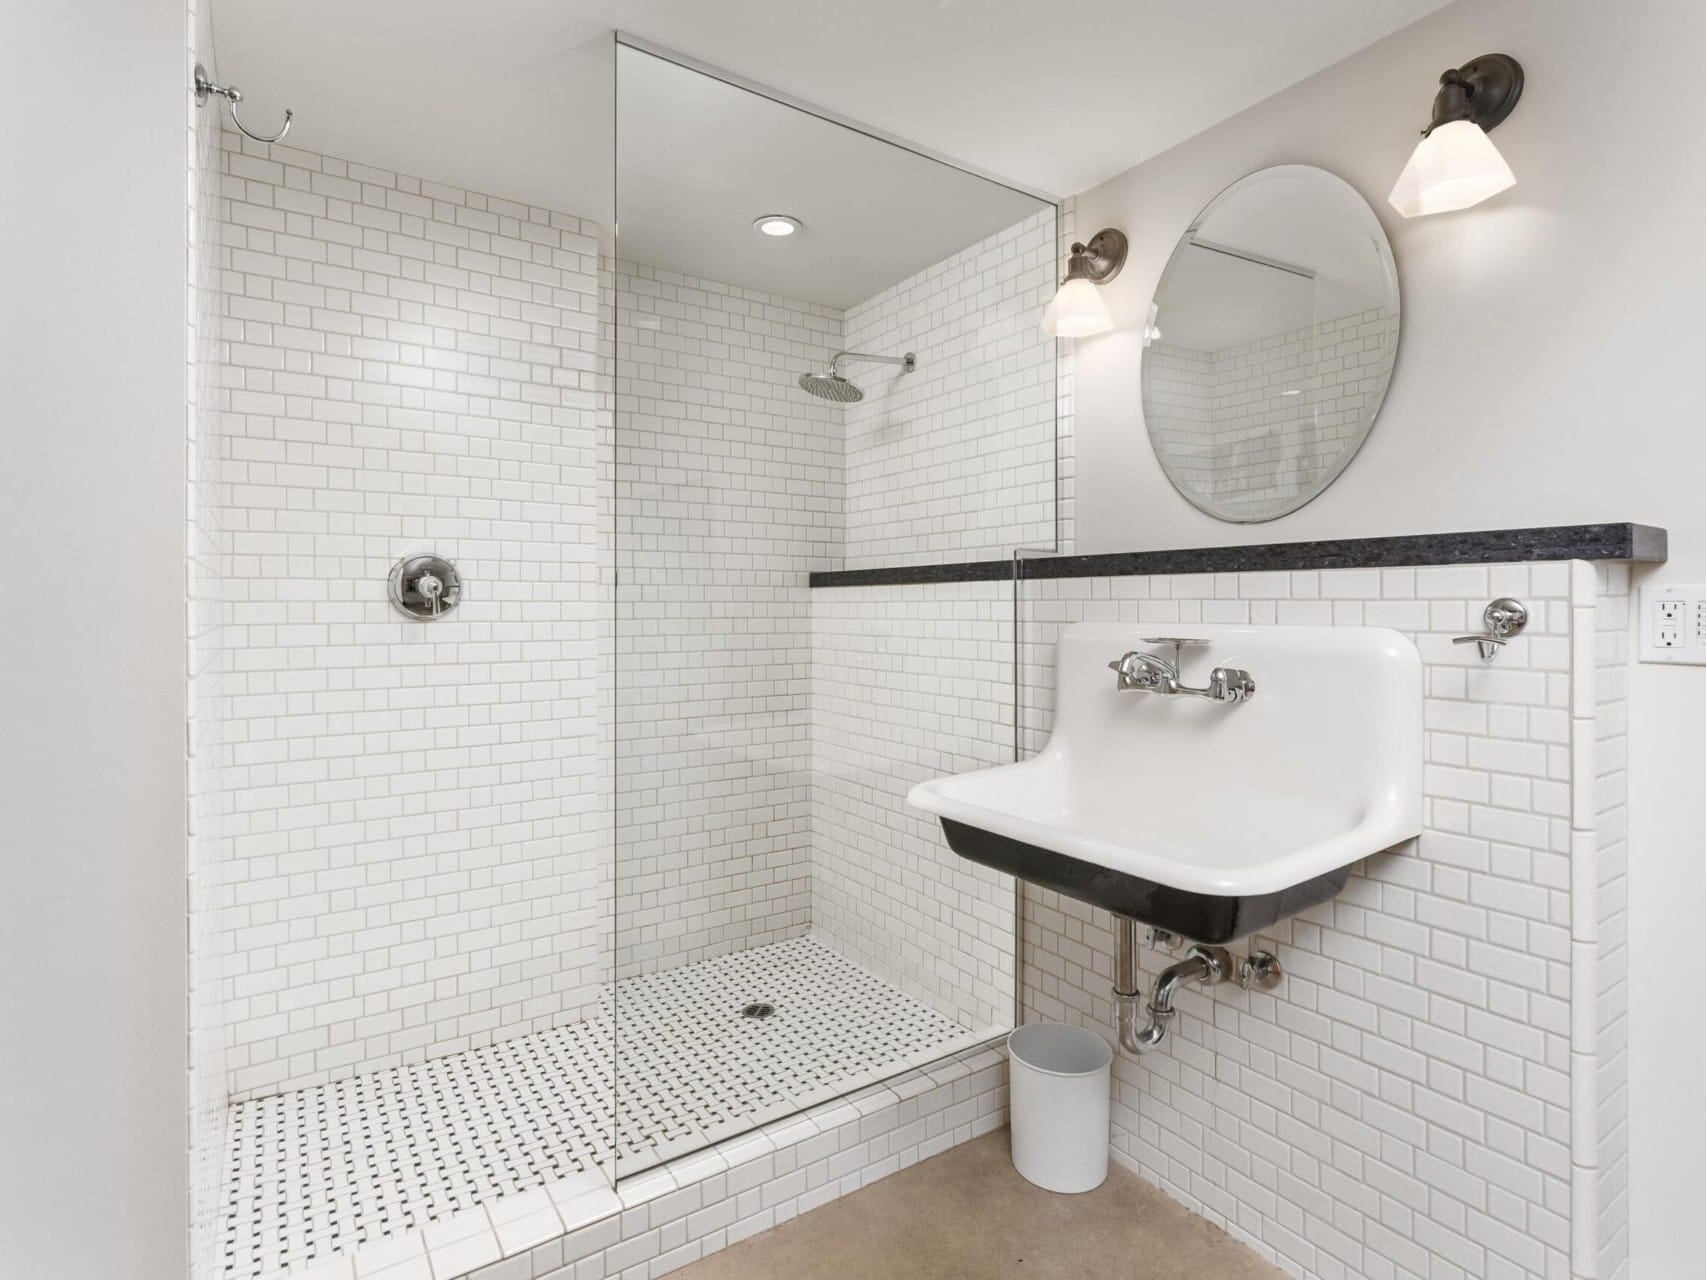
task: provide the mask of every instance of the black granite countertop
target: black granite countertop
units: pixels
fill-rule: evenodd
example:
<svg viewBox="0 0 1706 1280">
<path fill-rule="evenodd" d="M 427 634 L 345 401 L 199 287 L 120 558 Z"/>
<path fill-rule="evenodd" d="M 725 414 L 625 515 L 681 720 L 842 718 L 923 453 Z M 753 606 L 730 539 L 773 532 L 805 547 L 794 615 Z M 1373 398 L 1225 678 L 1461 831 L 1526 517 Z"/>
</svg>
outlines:
<svg viewBox="0 0 1706 1280">
<path fill-rule="evenodd" d="M 1497 563 L 1563 560 L 1661 562 L 1667 558 L 1667 530 L 1626 522 L 1302 542 L 1286 542 L 1084 555 L 1026 557 L 1018 561 L 1019 575 L 1029 579 Z M 899 566 L 811 573 L 812 588 L 920 584 L 1007 580 L 1015 575 L 1015 561 L 1003 559 L 946 564 Z"/>
</svg>

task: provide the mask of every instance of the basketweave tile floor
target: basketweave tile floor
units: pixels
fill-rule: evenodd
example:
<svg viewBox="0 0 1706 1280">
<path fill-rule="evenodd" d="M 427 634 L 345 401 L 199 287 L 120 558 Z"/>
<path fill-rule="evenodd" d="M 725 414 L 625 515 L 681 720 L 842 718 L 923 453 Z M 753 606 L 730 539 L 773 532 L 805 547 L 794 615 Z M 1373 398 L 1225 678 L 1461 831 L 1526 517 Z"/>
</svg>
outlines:
<svg viewBox="0 0 1706 1280">
<path fill-rule="evenodd" d="M 433 1060 L 237 1104 L 230 1109 L 224 1170 L 222 1233 L 226 1280 L 247 1280 L 309 1265 L 443 1219 L 464 1209 L 592 1171 L 622 1178 L 980 1042 L 994 1030 L 962 1027 L 807 937 L 618 982 L 587 1021 Z M 756 1002 L 774 1006 L 768 1017 L 750 1017 L 743 1011 Z"/>
</svg>

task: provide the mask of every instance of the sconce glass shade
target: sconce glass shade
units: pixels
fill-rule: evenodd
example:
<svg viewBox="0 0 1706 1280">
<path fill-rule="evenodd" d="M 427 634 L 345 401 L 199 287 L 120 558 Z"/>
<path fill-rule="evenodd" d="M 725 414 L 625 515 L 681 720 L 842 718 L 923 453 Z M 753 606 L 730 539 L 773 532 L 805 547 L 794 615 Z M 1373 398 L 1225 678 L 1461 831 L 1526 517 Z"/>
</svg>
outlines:
<svg viewBox="0 0 1706 1280">
<path fill-rule="evenodd" d="M 1064 282 L 1045 311 L 1042 322 L 1044 331 L 1051 336 L 1077 338 L 1108 332 L 1114 326 L 1096 284 L 1084 277 L 1071 277 Z"/>
<path fill-rule="evenodd" d="M 1406 218 L 1466 209 L 1515 185 L 1515 175 L 1481 126 L 1469 120 L 1455 120 L 1440 124 L 1420 141 L 1389 196 L 1390 205 Z"/>
</svg>

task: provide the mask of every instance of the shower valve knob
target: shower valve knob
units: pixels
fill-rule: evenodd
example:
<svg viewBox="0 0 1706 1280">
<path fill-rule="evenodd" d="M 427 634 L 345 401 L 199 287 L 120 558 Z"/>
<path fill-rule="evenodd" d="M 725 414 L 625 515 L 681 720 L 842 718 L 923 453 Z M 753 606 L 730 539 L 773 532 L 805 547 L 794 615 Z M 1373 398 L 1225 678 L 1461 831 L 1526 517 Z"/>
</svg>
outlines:
<svg viewBox="0 0 1706 1280">
<path fill-rule="evenodd" d="M 392 603 L 401 612 L 416 619 L 431 620 L 441 618 L 455 608 L 460 599 L 461 581 L 455 566 L 448 560 L 431 554 L 404 558 L 394 566 L 390 575 L 389 592 Z"/>
</svg>

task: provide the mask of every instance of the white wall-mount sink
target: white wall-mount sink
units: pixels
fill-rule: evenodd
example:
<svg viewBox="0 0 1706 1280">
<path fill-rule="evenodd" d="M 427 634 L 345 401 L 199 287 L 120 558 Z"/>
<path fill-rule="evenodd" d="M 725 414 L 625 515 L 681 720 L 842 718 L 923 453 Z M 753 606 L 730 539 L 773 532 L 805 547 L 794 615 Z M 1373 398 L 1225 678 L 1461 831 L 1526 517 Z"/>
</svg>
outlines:
<svg viewBox="0 0 1706 1280">
<path fill-rule="evenodd" d="M 1245 935 L 1336 895 L 1356 862 L 1420 834 L 1423 753 L 1422 666 L 1414 644 L 1396 631 L 1366 627 L 1083 623 L 1065 629 L 1056 648 L 1056 723 L 1047 747 L 1030 761 L 919 783 L 908 802 L 940 818 L 949 843 L 960 855 L 1200 942 L 1221 942 Z M 1246 668 L 1258 690 L 1247 702 L 1224 704 L 1193 697 L 1120 690 L 1108 663 L 1135 649 L 1172 657 L 1172 645 L 1144 641 L 1162 632 L 1207 641 L 1178 650 L 1182 682 L 1202 686 L 1214 666 Z"/>
</svg>

